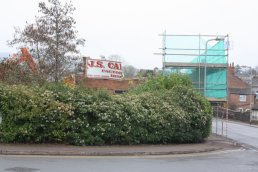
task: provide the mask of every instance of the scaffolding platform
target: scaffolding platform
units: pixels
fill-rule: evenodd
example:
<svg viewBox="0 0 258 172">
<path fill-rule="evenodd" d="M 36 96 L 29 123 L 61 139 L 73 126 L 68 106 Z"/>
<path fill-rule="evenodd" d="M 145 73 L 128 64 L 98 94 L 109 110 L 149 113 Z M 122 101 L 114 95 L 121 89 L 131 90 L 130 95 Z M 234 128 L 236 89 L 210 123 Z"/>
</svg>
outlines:
<svg viewBox="0 0 258 172">
<path fill-rule="evenodd" d="M 188 68 L 189 67 L 200 67 L 204 68 L 205 66 L 209 68 L 226 68 L 227 66 L 227 64 L 221 64 L 211 63 L 207 64 L 203 63 L 186 63 L 170 62 L 164 62 L 163 64 L 165 68 L 172 67 L 184 67 Z"/>
<path fill-rule="evenodd" d="M 194 87 L 202 93 L 209 101 L 214 102 L 227 102 L 227 77 L 228 55 L 228 45 L 229 39 L 228 35 L 172 35 L 164 33 L 159 36 L 163 36 L 163 45 L 161 49 L 163 52 L 158 54 L 163 56 L 163 69 L 164 73 L 179 73 L 188 75 L 192 82 Z"/>
</svg>

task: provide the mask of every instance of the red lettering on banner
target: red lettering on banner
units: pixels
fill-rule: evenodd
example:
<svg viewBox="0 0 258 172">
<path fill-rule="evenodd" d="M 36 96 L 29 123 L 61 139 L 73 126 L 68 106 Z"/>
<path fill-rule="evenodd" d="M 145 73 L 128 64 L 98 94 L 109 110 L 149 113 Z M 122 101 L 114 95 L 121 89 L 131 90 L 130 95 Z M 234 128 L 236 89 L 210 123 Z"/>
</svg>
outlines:
<svg viewBox="0 0 258 172">
<path fill-rule="evenodd" d="M 94 65 L 94 61 L 88 61 L 87 64 L 88 66 L 93 67 Z"/>
<path fill-rule="evenodd" d="M 120 75 L 115 75 L 111 74 L 110 76 L 113 78 L 122 78 L 122 76 Z"/>
<path fill-rule="evenodd" d="M 95 78 L 102 78 L 119 79 L 123 78 L 122 66 L 121 62 L 112 61 L 104 60 L 92 59 L 88 59 L 87 62 L 87 76 Z"/>
<path fill-rule="evenodd" d="M 112 69 L 118 70 L 122 70 L 122 68 L 121 64 L 113 62 L 109 62 L 108 65 L 109 68 Z"/>
<path fill-rule="evenodd" d="M 103 66 L 103 62 L 102 61 L 98 61 L 90 60 L 92 61 L 88 61 L 87 65 L 90 67 L 104 68 L 106 67 Z"/>
<path fill-rule="evenodd" d="M 97 61 L 97 66 L 95 67 L 104 68 L 103 63 L 102 61 Z"/>
</svg>

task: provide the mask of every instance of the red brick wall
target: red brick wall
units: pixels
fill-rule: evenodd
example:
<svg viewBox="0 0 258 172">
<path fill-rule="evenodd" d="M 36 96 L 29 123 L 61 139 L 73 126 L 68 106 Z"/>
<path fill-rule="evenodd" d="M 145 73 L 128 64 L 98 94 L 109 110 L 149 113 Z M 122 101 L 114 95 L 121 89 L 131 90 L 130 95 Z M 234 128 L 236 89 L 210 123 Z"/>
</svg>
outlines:
<svg viewBox="0 0 258 172">
<path fill-rule="evenodd" d="M 229 97 L 229 105 L 230 107 L 228 108 L 233 109 L 237 109 L 241 108 L 246 109 L 250 109 L 250 98 L 252 103 L 253 101 L 253 96 L 247 95 L 246 96 L 246 102 L 241 102 L 240 99 L 240 95 L 234 94 L 230 94 Z"/>
<path fill-rule="evenodd" d="M 127 90 L 131 87 L 133 87 L 139 84 L 140 83 L 139 79 L 131 79 L 117 80 L 99 79 L 87 78 L 83 81 L 83 85 L 88 88 L 97 89 L 105 89 L 110 91 L 113 92 L 116 90 Z"/>
</svg>

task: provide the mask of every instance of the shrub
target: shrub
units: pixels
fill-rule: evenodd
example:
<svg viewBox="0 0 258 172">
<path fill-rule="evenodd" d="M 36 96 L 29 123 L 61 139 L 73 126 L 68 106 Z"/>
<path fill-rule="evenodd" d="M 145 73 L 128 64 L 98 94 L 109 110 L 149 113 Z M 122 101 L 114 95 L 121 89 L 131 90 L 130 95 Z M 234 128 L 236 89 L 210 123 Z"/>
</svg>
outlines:
<svg viewBox="0 0 258 172">
<path fill-rule="evenodd" d="M 3 121 L 1 125 L 2 129 L 1 137 L 2 141 L 7 142 L 62 142 L 65 136 L 64 130 L 65 130 L 66 119 L 72 114 L 71 107 L 67 104 L 55 100 L 52 92 L 47 90 L 42 89 L 38 87 L 29 87 L 20 85 L 18 86 L 12 86 L 4 87 L 2 84 L 0 90 L 1 95 L 0 96 L 1 100 L 0 105 Z"/>
<path fill-rule="evenodd" d="M 211 123 L 211 109 L 206 99 L 204 98 L 192 88 L 191 83 L 186 76 L 172 75 L 170 76 L 160 76 L 148 80 L 146 84 L 143 84 L 126 94 L 118 95 L 111 95 L 104 91 L 93 91 L 82 88 L 71 88 L 56 84 L 49 84 L 38 87 L 38 86 L 8 85 L 0 84 L 0 110 L 2 117 L 2 124 L 0 124 L 0 142 L 7 142 L 46 143 L 64 143 L 78 145 L 128 144 L 161 143 L 183 143 L 200 142 L 209 135 Z"/>
<path fill-rule="evenodd" d="M 188 88 L 192 88 L 192 83 L 187 75 L 173 74 L 169 75 L 165 75 L 151 76 L 147 79 L 147 81 L 142 83 L 142 84 L 137 87 L 130 90 L 131 93 L 139 93 L 148 91 L 151 92 L 159 90 L 169 90 L 176 86 L 181 85 L 187 86 Z"/>
</svg>

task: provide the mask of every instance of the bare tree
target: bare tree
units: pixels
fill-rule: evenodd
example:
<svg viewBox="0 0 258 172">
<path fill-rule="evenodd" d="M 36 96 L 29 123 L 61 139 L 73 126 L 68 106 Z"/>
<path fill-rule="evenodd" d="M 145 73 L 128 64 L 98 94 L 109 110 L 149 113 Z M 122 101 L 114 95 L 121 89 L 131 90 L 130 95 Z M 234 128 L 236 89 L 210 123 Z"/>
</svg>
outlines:
<svg viewBox="0 0 258 172">
<path fill-rule="evenodd" d="M 22 32 L 19 28 L 16 28 L 13 41 L 9 41 L 9 45 L 13 45 L 20 44 L 18 45 L 28 46 L 33 53 L 38 59 L 39 69 L 44 73 L 48 75 L 48 78 L 53 78 L 57 83 L 61 78 L 61 77 L 67 74 L 67 72 L 71 66 L 75 53 L 78 53 L 77 46 L 80 45 L 84 45 L 85 39 L 77 39 L 77 31 L 75 28 L 75 21 L 72 15 L 75 9 L 71 3 L 66 3 L 63 5 L 60 0 L 48 0 L 48 3 L 42 2 L 39 3 L 39 12 L 41 15 L 36 18 L 35 24 L 27 24 Z"/>
<path fill-rule="evenodd" d="M 46 50 L 47 46 L 44 42 L 44 37 L 43 32 L 41 27 L 39 27 L 38 23 L 32 24 L 26 23 L 26 25 L 24 29 L 22 31 L 19 27 L 15 27 L 15 31 L 13 39 L 7 42 L 11 46 L 19 45 L 18 46 L 18 48 L 23 47 L 27 47 L 34 58 L 35 58 L 38 65 L 38 73 L 41 78 L 43 78 L 47 79 L 50 73 L 50 65 L 47 65 L 47 61 L 46 57 L 47 57 L 45 50 Z"/>
<path fill-rule="evenodd" d="M 138 71 L 138 69 L 131 65 L 126 65 L 124 66 L 123 67 L 123 71 L 125 78 L 132 78 L 136 76 Z"/>
</svg>

